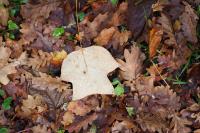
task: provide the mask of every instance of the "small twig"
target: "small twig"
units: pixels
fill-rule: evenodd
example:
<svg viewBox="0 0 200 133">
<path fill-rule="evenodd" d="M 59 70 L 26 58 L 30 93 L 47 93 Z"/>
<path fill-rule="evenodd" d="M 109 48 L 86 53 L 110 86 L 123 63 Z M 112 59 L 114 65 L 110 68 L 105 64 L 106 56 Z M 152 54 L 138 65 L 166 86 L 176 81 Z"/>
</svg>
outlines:
<svg viewBox="0 0 200 133">
<path fill-rule="evenodd" d="M 154 62 L 151 60 L 150 60 L 158 73 L 159 73 L 159 75 L 168 87 L 169 87 L 169 85 L 161 74 Z"/>
</svg>

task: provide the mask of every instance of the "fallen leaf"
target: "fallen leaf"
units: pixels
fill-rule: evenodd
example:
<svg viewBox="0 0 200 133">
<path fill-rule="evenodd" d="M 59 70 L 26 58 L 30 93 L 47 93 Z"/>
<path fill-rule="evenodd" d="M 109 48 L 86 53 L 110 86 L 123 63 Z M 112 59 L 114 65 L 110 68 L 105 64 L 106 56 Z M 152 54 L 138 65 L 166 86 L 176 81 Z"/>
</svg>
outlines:
<svg viewBox="0 0 200 133">
<path fill-rule="evenodd" d="M 71 101 L 68 106 L 67 109 L 73 113 L 80 116 L 84 116 L 91 111 L 96 109 L 98 107 L 99 103 L 97 98 L 95 97 L 90 97 L 92 98 L 87 98 L 75 101 Z"/>
<path fill-rule="evenodd" d="M 128 49 L 125 49 L 124 51 L 124 55 L 126 62 L 122 61 L 124 60 L 119 59 L 118 61 L 120 65 L 120 70 L 121 68 L 120 74 L 123 79 L 127 81 L 131 81 L 136 79 L 140 74 L 142 69 L 142 65 L 145 58 L 145 55 L 141 52 L 139 48 L 135 46 L 133 46 L 132 48 L 131 46 L 131 50 L 129 53 Z"/>
<path fill-rule="evenodd" d="M 49 129 L 44 125 L 38 125 L 33 127 L 31 128 L 33 129 L 31 129 L 33 133 L 51 133 L 51 130 Z"/>
<path fill-rule="evenodd" d="M 73 86 L 73 100 L 75 100 L 83 98 L 89 95 L 96 94 L 114 94 L 114 89 L 111 83 L 107 78 L 107 74 L 115 69 L 119 66 L 117 62 L 116 62 L 108 51 L 102 47 L 98 46 L 92 46 L 87 48 L 86 48 L 70 53 L 66 59 L 63 62 L 61 70 L 61 76 L 62 80 L 72 82 Z"/>
<path fill-rule="evenodd" d="M 151 28 L 149 39 L 149 54 L 150 58 L 151 58 L 156 55 L 156 51 L 162 39 L 163 32 L 162 29 L 154 28 L 152 30 Z"/>
<path fill-rule="evenodd" d="M 63 60 L 67 57 L 67 52 L 66 54 L 65 50 L 60 51 L 54 52 L 52 54 L 52 58 L 51 63 L 56 64 L 54 65 L 58 64 L 61 64 Z"/>
<path fill-rule="evenodd" d="M 73 123 L 73 122 L 75 118 L 74 114 L 68 111 L 69 112 L 65 112 L 63 116 L 63 120 L 61 122 L 64 126 L 68 126 L 69 124 Z"/>
<path fill-rule="evenodd" d="M 187 39 L 189 41 L 193 43 L 196 43 L 198 40 L 197 39 L 196 26 L 197 28 L 198 19 L 199 19 L 194 10 L 188 3 L 183 1 L 183 2 L 185 6 L 185 10 L 183 14 L 179 17 L 182 24 L 182 27 L 181 27 L 183 31 L 183 33 Z"/>
</svg>

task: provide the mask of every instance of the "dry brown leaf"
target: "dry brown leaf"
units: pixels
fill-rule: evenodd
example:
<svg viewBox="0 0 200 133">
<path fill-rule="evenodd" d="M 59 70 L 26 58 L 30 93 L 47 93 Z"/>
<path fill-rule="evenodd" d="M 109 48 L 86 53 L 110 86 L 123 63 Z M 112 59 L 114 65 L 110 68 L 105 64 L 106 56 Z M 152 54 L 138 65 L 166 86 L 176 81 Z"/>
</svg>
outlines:
<svg viewBox="0 0 200 133">
<path fill-rule="evenodd" d="M 123 79 L 127 81 L 131 81 L 136 79 L 140 74 L 142 69 L 142 65 L 145 58 L 145 55 L 141 52 L 139 48 L 135 46 L 134 46 L 130 48 L 132 49 L 131 50 L 129 53 L 128 49 L 125 49 L 124 53 L 125 61 L 127 62 L 125 62 L 122 60 L 121 59 L 119 60 L 118 61 L 120 65 L 120 70 L 121 68 L 120 74 Z"/>
<path fill-rule="evenodd" d="M 164 43 L 170 46 L 175 45 L 177 45 L 177 43 L 174 33 L 172 24 L 170 20 L 167 15 L 166 15 L 163 13 L 161 13 L 161 17 L 158 18 L 158 23 L 161 24 L 161 28 L 166 35 L 165 37 L 164 35 Z"/>
<path fill-rule="evenodd" d="M 31 129 L 33 133 L 52 133 L 50 129 L 49 129 L 44 125 L 38 125 L 33 127 L 31 128 L 33 129 Z"/>
<path fill-rule="evenodd" d="M 27 58 L 26 53 L 22 53 L 20 57 L 17 59 L 8 64 L 6 64 L 0 68 L 0 83 L 2 83 L 4 85 L 8 84 L 10 80 L 8 79 L 7 75 L 14 73 L 15 73 L 17 72 L 15 68 L 15 67 L 19 65 L 23 65 L 27 63 L 26 62 Z"/>
<path fill-rule="evenodd" d="M 180 16 L 180 20 L 182 24 L 182 27 L 181 27 L 183 31 L 184 36 L 188 39 L 187 40 L 193 43 L 195 43 L 199 40 L 197 40 L 197 35 L 196 30 L 198 19 L 199 19 L 197 15 L 196 15 L 194 10 L 187 2 L 183 1 L 184 5 L 185 5 L 185 9 L 184 13 Z"/>
<path fill-rule="evenodd" d="M 37 115 L 37 113 L 41 113 L 47 110 L 47 107 L 45 105 L 42 97 L 38 95 L 34 96 L 30 95 L 28 95 L 28 98 L 22 101 L 22 105 L 20 110 L 17 111 L 17 114 L 22 117 L 28 117 L 36 113 Z"/>
<path fill-rule="evenodd" d="M 188 127 L 186 127 L 192 124 L 192 122 L 185 118 L 180 118 L 182 117 L 177 116 L 177 114 L 175 114 L 172 116 L 172 120 L 170 124 L 170 128 L 172 128 L 172 132 L 175 133 L 190 133 L 191 131 L 192 130 Z"/>
<path fill-rule="evenodd" d="M 84 116 L 92 110 L 96 109 L 99 104 L 98 99 L 94 97 L 90 97 L 92 98 L 86 98 L 81 100 L 73 101 L 70 102 L 67 108 L 68 110 L 77 115 Z"/>
<path fill-rule="evenodd" d="M 68 111 L 69 112 L 65 112 L 63 116 L 63 120 L 61 122 L 65 127 L 72 123 L 73 123 L 73 122 L 75 118 L 74 114 L 73 113 Z"/>
<path fill-rule="evenodd" d="M 56 9 L 56 7 L 60 5 L 60 1 L 53 1 L 46 3 L 48 2 L 42 1 L 42 3 L 34 5 L 33 5 L 29 3 L 26 4 L 21 6 L 21 10 L 20 12 L 22 16 L 24 19 L 28 19 L 32 21 L 34 21 L 39 18 L 42 18 L 47 19 L 49 16 L 50 12 Z"/>
<path fill-rule="evenodd" d="M 20 31 L 22 34 L 21 40 L 19 40 L 23 42 L 21 42 L 23 45 L 28 44 L 29 44 L 35 40 L 37 36 L 35 29 L 32 23 L 23 23 L 19 26 L 21 27 Z"/>
<path fill-rule="evenodd" d="M 62 80 L 57 77 L 54 78 L 49 75 L 48 75 L 44 73 L 40 73 L 40 77 L 32 77 L 32 83 L 33 87 L 39 86 L 40 87 L 45 89 L 47 88 L 51 90 L 57 89 L 59 91 L 57 92 L 62 92 L 68 90 L 70 86 L 68 85 L 70 84 L 66 84 L 61 81 Z"/>
<path fill-rule="evenodd" d="M 0 24 L 4 25 L 2 26 L 7 26 L 7 24 L 9 17 L 9 10 L 6 8 L 2 6 L 1 5 L 0 12 Z"/>
<path fill-rule="evenodd" d="M 73 86 L 73 100 L 75 100 L 83 98 L 89 95 L 96 94 L 114 94 L 114 89 L 110 81 L 108 80 L 107 75 L 110 72 L 114 70 L 119 66 L 112 56 L 105 48 L 98 46 L 92 46 L 86 48 L 75 51 L 69 54 L 67 57 L 63 62 L 61 70 L 61 76 L 62 80 L 70 82 L 72 82 Z"/>
<path fill-rule="evenodd" d="M 52 55 L 50 53 L 44 52 L 41 50 L 35 51 L 37 50 L 33 50 L 31 54 L 31 56 L 32 57 L 28 58 L 27 65 L 31 67 L 33 68 L 31 69 L 40 70 L 45 67 L 49 65 L 52 59 Z"/>
<path fill-rule="evenodd" d="M 154 57 L 156 55 L 156 51 L 158 47 L 159 46 L 162 39 L 163 32 L 162 29 L 154 28 L 152 30 L 151 28 L 149 39 L 149 54 L 150 58 Z"/>
<path fill-rule="evenodd" d="M 5 66 L 8 62 L 8 60 L 11 54 L 11 50 L 8 48 L 4 47 L 0 47 L 0 54 L 1 52 L 0 61 L 0 68 L 4 67 L 4 64 Z"/>
<path fill-rule="evenodd" d="M 76 133 L 80 132 L 81 129 L 88 126 L 90 124 L 95 120 L 97 119 L 98 115 L 95 113 L 94 113 L 90 115 L 85 117 L 77 122 L 74 123 L 67 127 L 68 132 L 70 133 L 75 132 Z"/>
<path fill-rule="evenodd" d="M 113 35 L 117 30 L 117 28 L 113 27 L 107 29 L 103 29 L 100 33 L 94 40 L 94 42 L 98 43 L 97 44 L 102 46 L 106 46 L 111 39 Z"/>
</svg>

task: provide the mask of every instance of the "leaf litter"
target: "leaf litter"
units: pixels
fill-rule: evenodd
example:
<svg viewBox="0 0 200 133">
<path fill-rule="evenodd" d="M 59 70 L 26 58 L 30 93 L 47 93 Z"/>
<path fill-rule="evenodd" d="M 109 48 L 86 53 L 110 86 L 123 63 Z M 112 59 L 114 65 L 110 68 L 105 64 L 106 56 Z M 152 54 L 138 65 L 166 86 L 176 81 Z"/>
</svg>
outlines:
<svg viewBox="0 0 200 133">
<path fill-rule="evenodd" d="M 200 98 L 199 63 L 200 59 L 199 54 L 199 28 L 200 24 L 199 17 L 199 4 L 198 0 L 193 1 L 189 0 L 167 0 L 163 1 L 147 0 L 134 1 L 103 0 L 95 1 L 91 0 L 75 1 L 71 0 L 67 1 L 60 1 L 50 0 L 42 1 L 0 0 L 0 88 L 1 92 L 0 99 L 0 131 L 7 132 L 18 132 L 48 133 L 81 132 L 85 133 L 106 132 L 126 132 L 130 133 L 145 132 L 163 132 L 186 133 L 193 132 L 198 133 L 200 130 Z"/>
</svg>

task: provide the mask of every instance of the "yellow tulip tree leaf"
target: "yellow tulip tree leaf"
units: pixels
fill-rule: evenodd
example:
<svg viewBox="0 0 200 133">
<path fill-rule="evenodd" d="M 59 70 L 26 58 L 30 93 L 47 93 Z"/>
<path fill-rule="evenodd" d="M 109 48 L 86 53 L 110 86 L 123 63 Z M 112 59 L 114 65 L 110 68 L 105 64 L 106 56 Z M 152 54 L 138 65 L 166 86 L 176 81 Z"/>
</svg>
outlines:
<svg viewBox="0 0 200 133">
<path fill-rule="evenodd" d="M 105 48 L 98 46 L 90 46 L 92 47 L 83 48 L 77 51 L 73 52 L 68 55 L 66 59 L 64 59 L 61 70 L 61 76 L 62 80 L 70 82 L 72 82 L 73 86 L 73 100 L 76 100 L 81 99 L 89 95 L 96 94 L 112 94 L 114 93 L 114 89 L 111 83 L 107 77 L 107 74 L 112 71 L 116 69 L 119 65 L 111 55 Z"/>
</svg>

